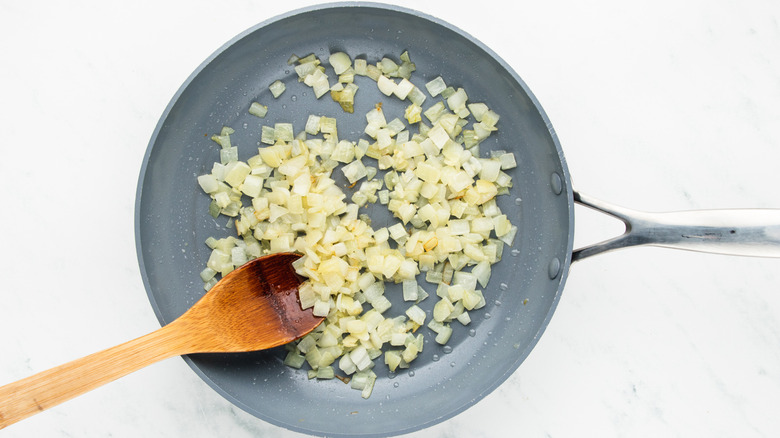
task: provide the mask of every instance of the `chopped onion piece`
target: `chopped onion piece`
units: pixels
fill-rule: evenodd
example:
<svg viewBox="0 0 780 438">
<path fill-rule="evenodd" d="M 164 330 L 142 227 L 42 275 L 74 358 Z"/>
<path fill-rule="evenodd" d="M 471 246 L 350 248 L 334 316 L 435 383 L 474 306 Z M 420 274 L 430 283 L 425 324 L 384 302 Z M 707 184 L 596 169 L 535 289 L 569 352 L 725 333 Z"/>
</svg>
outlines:
<svg viewBox="0 0 780 438">
<path fill-rule="evenodd" d="M 501 164 L 501 169 L 504 170 L 514 168 L 517 166 L 514 154 L 512 153 L 504 153 L 499 156 L 499 160 Z"/>
<path fill-rule="evenodd" d="M 382 72 L 381 71 L 377 66 L 372 64 L 373 65 L 367 65 L 366 70 L 366 75 L 375 81 L 377 81 L 380 76 L 382 76 Z"/>
<path fill-rule="evenodd" d="M 369 368 L 371 363 L 371 360 L 368 355 L 366 348 L 361 345 L 354 349 L 349 354 L 350 358 L 357 368 L 360 372 Z"/>
<path fill-rule="evenodd" d="M 313 309 L 313 314 L 316 316 L 327 316 L 330 311 L 330 303 L 326 301 L 316 300 Z"/>
<path fill-rule="evenodd" d="M 402 360 L 401 355 L 398 350 L 390 350 L 385 352 L 384 357 L 385 355 L 385 364 L 387 365 L 391 372 L 395 372 L 399 365 L 400 365 Z"/>
<path fill-rule="evenodd" d="M 326 367 L 321 367 L 317 369 L 316 374 L 316 378 L 319 379 L 332 379 L 336 376 L 335 375 L 333 368 L 330 366 L 324 366 Z"/>
<path fill-rule="evenodd" d="M 267 115 L 268 107 L 257 102 L 252 102 L 249 109 L 249 113 L 258 117 L 263 118 Z"/>
<path fill-rule="evenodd" d="M 422 106 L 426 99 L 426 94 L 416 86 L 408 93 L 407 99 L 415 105 Z"/>
<path fill-rule="evenodd" d="M 342 171 L 350 183 L 353 184 L 362 178 L 367 176 L 367 172 L 366 168 L 360 160 L 356 160 L 346 165 L 342 168 Z"/>
<path fill-rule="evenodd" d="M 413 305 L 405 312 L 409 319 L 413 321 L 419 325 L 423 325 L 426 317 L 426 312 L 416 305 Z"/>
<path fill-rule="evenodd" d="M 337 52 L 330 55 L 329 62 L 337 75 L 340 75 L 345 72 L 351 67 L 352 63 L 350 57 L 346 53 L 342 52 Z"/>
<path fill-rule="evenodd" d="M 417 291 L 418 293 L 418 286 L 417 282 L 413 279 L 409 280 L 405 280 L 402 285 L 403 287 L 403 297 L 404 301 L 416 301 L 418 298 Z"/>
<path fill-rule="evenodd" d="M 397 88 L 397 84 L 394 81 L 383 75 L 378 78 L 377 85 L 379 89 L 384 95 L 389 96 L 395 93 Z"/>
<path fill-rule="evenodd" d="M 226 166 L 225 182 L 229 184 L 234 187 L 239 187 L 243 183 L 244 179 L 248 176 L 252 169 L 244 162 L 237 161 L 230 163 Z"/>
<path fill-rule="evenodd" d="M 506 244 L 511 246 L 513 243 L 515 236 L 517 232 L 517 226 L 512 225 L 507 232 L 503 235 L 498 238 Z"/>
<path fill-rule="evenodd" d="M 378 65 L 382 72 L 389 75 L 393 75 L 393 73 L 397 72 L 398 68 L 398 64 L 392 60 L 384 56 Z"/>
<path fill-rule="evenodd" d="M 375 384 L 376 378 L 376 374 L 370 372 L 366 380 L 364 387 L 361 392 L 361 397 L 365 399 L 369 398 L 373 390 Z"/>
<path fill-rule="evenodd" d="M 393 92 L 398 98 L 402 100 L 406 99 L 409 94 L 411 93 L 414 88 L 414 84 L 404 77 L 396 86 Z"/>
<path fill-rule="evenodd" d="M 274 136 L 274 130 L 272 127 L 264 126 L 262 128 L 261 138 L 261 142 L 267 144 L 272 145 L 275 143 Z"/>
<path fill-rule="evenodd" d="M 459 88 L 458 90 L 447 98 L 447 104 L 451 111 L 456 112 L 465 108 L 466 108 L 466 103 L 468 98 L 463 88 Z"/>
<path fill-rule="evenodd" d="M 448 318 L 454 307 L 451 301 L 447 297 L 443 297 L 434 305 L 433 316 L 434 320 L 441 322 L 445 321 Z"/>
<path fill-rule="evenodd" d="M 448 324 L 444 324 L 440 329 L 435 338 L 436 342 L 442 345 L 446 344 L 449 340 L 452 334 L 452 329 Z"/>
<path fill-rule="evenodd" d="M 214 175 L 210 174 L 206 174 L 198 177 L 197 180 L 199 184 L 203 191 L 209 194 L 215 193 L 219 189 L 219 184 L 217 179 Z"/>
<path fill-rule="evenodd" d="M 305 357 L 294 350 L 290 350 L 286 356 L 283 362 L 284 364 L 293 368 L 300 369 L 303 365 L 305 361 Z"/>
<path fill-rule="evenodd" d="M 439 76 L 425 84 L 426 89 L 431 96 L 435 97 L 442 93 L 441 92 L 445 90 L 447 86 L 441 76 Z"/>
<path fill-rule="evenodd" d="M 275 80 L 269 87 L 270 90 L 274 98 L 277 98 L 285 91 L 286 87 L 284 83 L 279 80 Z"/>
<path fill-rule="evenodd" d="M 437 124 L 428 132 L 428 137 L 439 150 L 440 150 L 446 145 L 451 142 L 450 136 L 442 126 Z"/>
<path fill-rule="evenodd" d="M 354 66 L 355 74 L 365 76 L 367 75 L 367 64 L 366 60 L 361 58 L 358 58 L 354 60 Z"/>
</svg>

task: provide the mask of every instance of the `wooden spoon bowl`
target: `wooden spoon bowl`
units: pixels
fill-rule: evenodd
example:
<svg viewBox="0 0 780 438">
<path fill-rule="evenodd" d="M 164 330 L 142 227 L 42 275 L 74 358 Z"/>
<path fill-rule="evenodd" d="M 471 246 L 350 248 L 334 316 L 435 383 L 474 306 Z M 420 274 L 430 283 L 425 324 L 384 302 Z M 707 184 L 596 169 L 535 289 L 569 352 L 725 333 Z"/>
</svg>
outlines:
<svg viewBox="0 0 780 438">
<path fill-rule="evenodd" d="M 301 256 L 291 253 L 278 253 L 254 259 L 228 274 L 186 312 L 171 323 L 151 333 L 136 339 L 0 387 L 0 429 L 158 361 L 174 356 L 197 353 L 217 353 L 258 351 L 282 345 L 306 335 L 320 324 L 324 318 L 314 316 L 311 310 L 302 310 L 299 302 L 298 291 L 301 279 L 290 264 Z"/>
</svg>

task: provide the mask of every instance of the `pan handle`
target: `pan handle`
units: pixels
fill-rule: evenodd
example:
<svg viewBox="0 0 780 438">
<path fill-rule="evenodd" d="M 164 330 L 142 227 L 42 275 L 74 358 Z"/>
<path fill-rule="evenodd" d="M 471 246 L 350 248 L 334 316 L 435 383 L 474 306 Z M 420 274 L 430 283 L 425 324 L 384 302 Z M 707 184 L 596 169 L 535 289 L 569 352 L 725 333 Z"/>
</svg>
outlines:
<svg viewBox="0 0 780 438">
<path fill-rule="evenodd" d="M 653 213 L 633 210 L 609 204 L 578 192 L 573 192 L 574 201 L 580 204 L 614 217 L 622 221 L 626 228 L 623 235 L 575 250 L 572 254 L 572 262 L 594 255 L 631 246 L 648 245 L 720 254 L 763 257 L 780 257 L 780 209 L 735 209 L 705 210 Z"/>
</svg>

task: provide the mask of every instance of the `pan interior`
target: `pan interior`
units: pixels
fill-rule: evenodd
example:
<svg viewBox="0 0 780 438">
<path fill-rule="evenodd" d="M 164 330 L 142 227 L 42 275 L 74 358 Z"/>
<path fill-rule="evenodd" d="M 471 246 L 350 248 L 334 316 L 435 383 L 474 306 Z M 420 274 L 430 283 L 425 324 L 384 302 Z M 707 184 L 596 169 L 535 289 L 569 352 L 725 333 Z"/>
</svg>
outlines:
<svg viewBox="0 0 780 438">
<path fill-rule="evenodd" d="M 472 322 L 467 328 L 455 323 L 448 353 L 427 334 L 424 351 L 408 370 L 390 376 L 380 358 L 374 370 L 379 376 L 371 397 L 366 400 L 339 380 L 322 381 L 308 380 L 305 372 L 283 366 L 284 349 L 245 354 L 193 355 L 184 359 L 208 384 L 237 406 L 271 423 L 297 431 L 327 436 L 385 436 L 418 430 L 444 420 L 471 406 L 503 382 L 523 361 L 543 331 L 555 307 L 566 276 L 572 240 L 572 203 L 568 172 L 559 145 L 540 106 L 516 73 L 480 42 L 445 23 L 409 10 L 373 4 L 339 4 L 298 11 L 261 24 L 236 37 L 203 63 L 183 85 L 165 111 L 151 139 L 139 181 L 136 211 L 136 235 L 139 261 L 148 296 L 162 325 L 178 317 L 204 293 L 199 275 L 211 250 L 203 243 L 207 237 L 233 234 L 224 216 L 213 220 L 208 214 L 209 199 L 197 186 L 196 177 L 210 171 L 212 163 L 219 160 L 218 146 L 208 138 L 226 125 L 237 130 L 231 137 L 243 160 L 257 152 L 261 126 L 291 121 L 296 132 L 302 131 L 309 113 L 338 118 L 340 138 L 358 141 L 365 125 L 365 113 L 381 100 L 388 119 L 402 117 L 406 103 L 381 96 L 370 78 L 359 78 L 354 115 L 346 114 L 327 95 L 317 100 L 286 62 L 292 54 L 303 56 L 313 52 L 326 63 L 329 52 L 342 51 L 375 63 L 386 56 L 396 60 L 406 49 L 417 68 L 411 79 L 419 88 L 440 74 L 449 85 L 466 89 L 470 102 L 485 102 L 501 116 L 498 133 L 482 144 L 482 151 L 501 149 L 513 151 L 519 166 L 509 172 L 515 182 L 510 195 L 500 196 L 499 206 L 520 229 L 512 247 L 507 247 L 484 291 L 488 306 L 472 313 Z M 246 113 L 252 100 L 270 106 L 265 120 Z M 367 210 L 378 227 L 390 221 L 382 205 Z M 399 314 L 408 307 L 389 286 L 387 294 L 394 306 L 387 312 Z M 277 100 L 271 96 L 267 86 L 279 78 L 288 88 Z M 333 173 L 341 187 L 347 186 L 339 169 Z M 436 288 L 420 279 L 420 283 L 432 295 Z M 430 311 L 435 295 L 420 305 Z M 550 265 L 558 261 L 561 268 L 550 276 Z M 423 109 L 440 99 L 428 97 Z"/>
</svg>

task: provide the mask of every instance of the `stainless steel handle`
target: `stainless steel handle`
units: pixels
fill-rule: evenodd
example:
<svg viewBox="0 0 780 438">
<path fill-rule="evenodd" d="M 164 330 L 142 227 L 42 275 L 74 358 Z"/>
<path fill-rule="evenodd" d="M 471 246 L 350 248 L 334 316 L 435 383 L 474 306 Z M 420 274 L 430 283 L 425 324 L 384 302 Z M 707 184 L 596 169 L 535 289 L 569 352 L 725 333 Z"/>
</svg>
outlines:
<svg viewBox="0 0 780 438">
<path fill-rule="evenodd" d="M 706 210 L 654 213 L 633 210 L 609 204 L 574 191 L 574 201 L 580 204 L 612 216 L 622 221 L 626 227 L 625 233 L 614 238 L 573 251 L 572 262 L 594 255 L 630 246 L 647 245 L 721 254 L 763 257 L 780 257 L 780 209 L 734 209 Z"/>
</svg>

